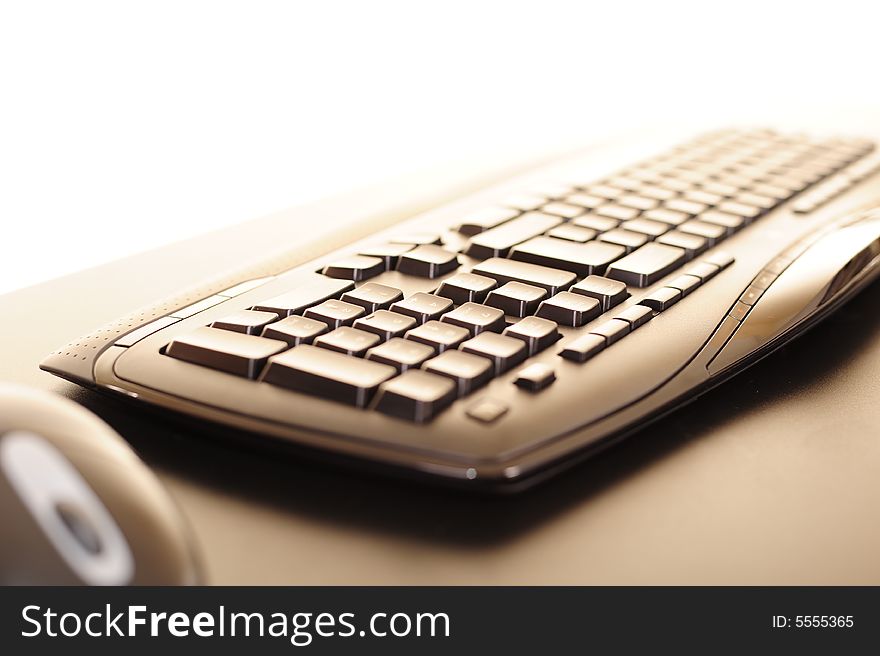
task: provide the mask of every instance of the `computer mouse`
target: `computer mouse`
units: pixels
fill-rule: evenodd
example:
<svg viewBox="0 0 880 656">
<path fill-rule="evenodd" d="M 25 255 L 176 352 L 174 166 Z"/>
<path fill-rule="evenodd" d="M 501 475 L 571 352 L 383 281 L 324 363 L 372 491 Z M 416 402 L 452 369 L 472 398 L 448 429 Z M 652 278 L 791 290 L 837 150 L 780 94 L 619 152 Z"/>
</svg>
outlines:
<svg viewBox="0 0 880 656">
<path fill-rule="evenodd" d="M 187 585 L 201 582 L 200 565 L 188 525 L 161 483 L 120 436 L 96 416 L 70 400 L 49 393 L 11 385 L 0 385 L 0 516 L 3 524 L 0 545 L 0 585 Z"/>
</svg>

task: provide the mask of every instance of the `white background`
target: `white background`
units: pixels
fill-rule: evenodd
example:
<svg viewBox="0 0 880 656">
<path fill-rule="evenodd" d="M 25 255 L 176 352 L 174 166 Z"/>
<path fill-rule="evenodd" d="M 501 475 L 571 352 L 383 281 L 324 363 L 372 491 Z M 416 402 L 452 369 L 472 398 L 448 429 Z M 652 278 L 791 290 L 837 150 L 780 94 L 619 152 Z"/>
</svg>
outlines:
<svg viewBox="0 0 880 656">
<path fill-rule="evenodd" d="M 513 2 L 217 2 L 8 2 L 0 0 L 0 220 L 3 225 L 0 293 L 215 228 L 428 166 L 522 143 L 523 148 L 600 136 L 666 118 L 713 117 L 758 122 L 811 113 L 837 116 L 844 132 L 849 111 L 880 111 L 880 44 L 875 2 Z"/>
</svg>

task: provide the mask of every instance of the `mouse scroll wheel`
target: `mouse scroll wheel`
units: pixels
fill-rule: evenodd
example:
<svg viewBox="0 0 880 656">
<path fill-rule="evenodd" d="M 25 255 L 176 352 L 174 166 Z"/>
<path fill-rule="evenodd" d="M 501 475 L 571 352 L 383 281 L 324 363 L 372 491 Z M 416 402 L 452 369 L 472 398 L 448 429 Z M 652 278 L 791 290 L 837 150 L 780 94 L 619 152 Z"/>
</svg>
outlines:
<svg viewBox="0 0 880 656">
<path fill-rule="evenodd" d="M 69 532 L 85 550 L 94 555 L 100 554 L 103 549 L 103 545 L 96 527 L 88 516 L 74 504 L 63 501 L 57 501 L 54 506 L 55 512 Z"/>
</svg>

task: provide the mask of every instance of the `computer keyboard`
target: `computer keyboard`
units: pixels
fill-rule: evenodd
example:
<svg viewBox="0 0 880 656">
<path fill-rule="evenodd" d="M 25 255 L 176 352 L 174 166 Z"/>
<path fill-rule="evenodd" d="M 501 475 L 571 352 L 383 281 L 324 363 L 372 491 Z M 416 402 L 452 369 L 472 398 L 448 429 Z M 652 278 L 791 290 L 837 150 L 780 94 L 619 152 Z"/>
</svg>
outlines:
<svg viewBox="0 0 880 656">
<path fill-rule="evenodd" d="M 815 137 L 764 130 L 725 130 L 699 136 L 600 176 L 577 176 L 579 168 L 601 169 L 602 160 L 594 154 L 509 182 L 417 217 L 299 265 L 204 287 L 198 298 L 156 305 L 51 354 L 40 366 L 71 380 L 201 419 L 219 434 L 231 429 L 250 444 L 298 446 L 406 473 L 421 473 L 471 486 L 503 487 L 537 481 L 629 433 L 739 371 L 811 325 L 875 277 L 880 249 L 880 211 L 873 197 L 880 158 L 866 139 Z"/>
</svg>

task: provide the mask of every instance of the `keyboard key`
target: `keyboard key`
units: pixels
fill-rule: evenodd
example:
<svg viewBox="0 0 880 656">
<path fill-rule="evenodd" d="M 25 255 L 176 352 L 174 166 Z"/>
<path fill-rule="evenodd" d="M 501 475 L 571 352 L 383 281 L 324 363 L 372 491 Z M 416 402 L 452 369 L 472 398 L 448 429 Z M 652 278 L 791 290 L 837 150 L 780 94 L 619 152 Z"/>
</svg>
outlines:
<svg viewBox="0 0 880 656">
<path fill-rule="evenodd" d="M 704 283 L 714 277 L 720 270 L 718 266 L 705 262 L 697 262 L 682 270 L 684 274 L 696 276 Z"/>
<path fill-rule="evenodd" d="M 770 210 L 778 204 L 778 201 L 774 198 L 750 192 L 743 192 L 734 198 L 734 202 L 740 203 L 766 210 Z"/>
<path fill-rule="evenodd" d="M 596 230 L 582 227 L 571 224 L 564 224 L 554 228 L 547 232 L 547 236 L 560 239 L 563 239 L 575 242 L 583 243 L 594 239 L 598 234 Z"/>
<path fill-rule="evenodd" d="M 547 197 L 536 195 L 517 195 L 506 198 L 502 204 L 504 206 L 520 210 L 525 212 L 532 211 L 537 209 L 547 202 Z"/>
<path fill-rule="evenodd" d="M 546 289 L 518 282 L 508 282 L 499 288 L 490 292 L 485 304 L 498 309 L 504 314 L 516 317 L 523 317 L 534 313 L 542 300 L 548 296 Z"/>
<path fill-rule="evenodd" d="M 271 339 L 282 340 L 292 347 L 304 343 L 312 343 L 313 339 L 328 331 L 327 323 L 299 316 L 293 315 L 267 326 L 263 329 L 262 336 Z"/>
<path fill-rule="evenodd" d="M 655 242 L 683 249 L 688 260 L 693 258 L 707 249 L 708 245 L 706 238 L 693 234 L 685 233 L 677 230 L 673 230 L 660 236 Z"/>
<path fill-rule="evenodd" d="M 645 197 L 637 195 L 627 195 L 618 199 L 617 203 L 622 206 L 642 211 L 650 210 L 658 206 L 659 202 L 655 199 Z"/>
<path fill-rule="evenodd" d="M 452 403 L 458 396 L 455 382 L 446 377 L 418 370 L 411 370 L 381 385 L 375 407 L 379 412 L 418 423 L 427 422 Z"/>
<path fill-rule="evenodd" d="M 445 280 L 434 293 L 439 296 L 451 299 L 457 306 L 468 302 L 483 303 L 489 292 L 497 286 L 497 282 L 492 278 L 472 273 L 459 273 Z"/>
<path fill-rule="evenodd" d="M 607 185 L 594 185 L 587 188 L 586 190 L 589 195 L 595 196 L 609 200 L 615 200 L 626 194 L 624 190 Z"/>
<path fill-rule="evenodd" d="M 514 383 L 521 388 L 531 392 L 536 392 L 545 389 L 556 380 L 555 372 L 552 367 L 542 363 L 534 363 L 525 367 L 517 373 Z"/>
<path fill-rule="evenodd" d="M 306 308 L 332 298 L 336 298 L 343 293 L 354 288 L 353 281 L 335 279 L 319 275 L 314 275 L 298 285 L 293 290 L 254 305 L 251 309 L 259 311 L 273 312 L 283 317 L 295 314 L 301 314 Z"/>
<path fill-rule="evenodd" d="M 682 298 L 688 295 L 700 285 L 702 281 L 699 277 L 688 275 L 680 275 L 668 283 L 666 283 L 666 286 L 678 289 L 682 293 Z"/>
<path fill-rule="evenodd" d="M 497 399 L 485 398 L 479 400 L 472 406 L 466 410 L 466 415 L 473 419 L 487 424 L 496 421 L 506 414 L 509 409 L 509 405 Z"/>
<path fill-rule="evenodd" d="M 507 336 L 488 332 L 484 332 L 464 342 L 460 348 L 462 352 L 477 355 L 489 359 L 493 366 L 496 376 L 521 363 L 527 356 L 527 346 L 522 340 Z"/>
<path fill-rule="evenodd" d="M 672 228 L 669 224 L 644 218 L 639 218 L 633 220 L 624 222 L 621 226 L 622 229 L 643 234 L 647 236 L 651 239 L 655 239 Z"/>
<path fill-rule="evenodd" d="M 334 329 L 346 325 L 350 325 L 359 317 L 365 314 L 366 310 L 361 306 L 339 300 L 331 300 L 324 301 L 324 302 L 305 311 L 304 316 L 308 318 L 324 322 L 330 327 Z"/>
<path fill-rule="evenodd" d="M 606 276 L 637 287 L 647 287 L 683 264 L 686 260 L 685 251 L 679 248 L 657 243 L 649 243 L 609 266 Z"/>
<path fill-rule="evenodd" d="M 691 220 L 678 227 L 678 231 L 696 235 L 705 239 L 710 249 L 714 246 L 726 236 L 727 232 L 723 226 L 698 220 Z"/>
<path fill-rule="evenodd" d="M 370 349 L 366 354 L 366 359 L 394 366 L 400 373 L 412 368 L 416 368 L 428 359 L 434 356 L 434 349 L 430 346 L 411 340 L 395 337 L 384 343 Z"/>
<path fill-rule="evenodd" d="M 539 317 L 553 321 L 560 325 L 575 327 L 581 326 L 589 322 L 601 313 L 601 303 L 595 298 L 571 292 L 560 292 L 551 298 L 542 302 L 536 314 Z"/>
<path fill-rule="evenodd" d="M 626 299 L 629 295 L 626 288 L 626 285 L 622 282 L 599 276 L 589 276 L 572 287 L 570 291 L 574 293 L 579 294 L 593 298 L 600 302 L 601 312 L 605 312 Z"/>
<path fill-rule="evenodd" d="M 314 345 L 324 348 L 354 356 L 362 356 L 367 350 L 380 342 L 382 337 L 374 333 L 350 327 L 344 326 L 318 337 L 314 341 Z"/>
<path fill-rule="evenodd" d="M 404 300 L 396 303 L 391 306 L 391 310 L 395 312 L 413 317 L 420 323 L 439 318 L 443 314 L 453 307 L 453 300 L 432 294 L 417 292 Z"/>
<path fill-rule="evenodd" d="M 194 331 L 176 337 L 166 348 L 166 354 L 171 357 L 248 378 L 256 378 L 269 357 L 288 348 L 285 342 L 208 327 L 198 327 Z"/>
<path fill-rule="evenodd" d="M 603 232 L 614 229 L 620 224 L 619 220 L 607 217 L 599 216 L 592 214 L 588 214 L 575 218 L 570 225 L 592 229 L 598 232 Z"/>
<path fill-rule="evenodd" d="M 528 355 L 532 356 L 548 347 L 561 338 L 556 322 L 546 319 L 533 316 L 529 316 L 522 319 L 504 330 L 503 334 L 524 341 L 528 349 Z"/>
<path fill-rule="evenodd" d="M 483 332 L 502 332 L 506 324 L 503 311 L 495 307 L 474 303 L 466 303 L 445 314 L 441 318 L 441 323 L 447 323 L 465 328 L 471 337 Z M 539 289 L 542 294 L 547 293 Z"/>
<path fill-rule="evenodd" d="M 703 203 L 699 203 L 682 199 L 673 199 L 664 202 L 664 206 L 668 209 L 684 213 L 693 216 L 697 215 L 708 209 L 707 205 Z"/>
<path fill-rule="evenodd" d="M 313 395 L 360 407 L 367 405 L 381 383 L 395 376 L 397 372 L 394 367 L 353 357 L 311 345 L 299 345 L 291 350 L 271 358 L 262 379 L 265 382 L 309 395 Z"/>
<path fill-rule="evenodd" d="M 392 304 L 403 298 L 403 292 L 399 289 L 385 285 L 370 282 L 360 286 L 353 290 L 344 294 L 341 300 L 350 303 L 358 305 L 364 308 L 368 312 L 373 312 L 379 309 L 387 309 Z"/>
<path fill-rule="evenodd" d="M 458 229 L 460 233 L 469 236 L 475 235 L 497 226 L 519 215 L 521 211 L 508 207 L 489 207 L 468 215 L 463 220 Z M 543 204 L 544 200 L 539 198 L 539 205 Z"/>
<path fill-rule="evenodd" d="M 662 287 L 643 298 L 638 301 L 639 304 L 646 306 L 655 311 L 662 312 L 677 302 L 682 296 L 681 291 L 677 289 L 669 287 Z"/>
<path fill-rule="evenodd" d="M 676 197 L 677 192 L 657 186 L 650 186 L 648 187 L 644 187 L 639 190 L 639 194 L 644 197 L 650 198 L 659 201 L 665 201 Z M 658 178 L 655 182 L 658 183 L 662 182 L 662 178 Z"/>
<path fill-rule="evenodd" d="M 543 288 L 552 294 L 567 288 L 576 280 L 575 273 L 524 262 L 501 258 L 491 258 L 473 267 L 473 272 L 493 278 L 500 284 L 512 281 L 521 282 Z"/>
<path fill-rule="evenodd" d="M 683 199 L 703 204 L 710 207 L 718 204 L 724 200 L 724 197 L 710 192 L 704 189 L 696 189 L 687 191 L 682 195 Z"/>
<path fill-rule="evenodd" d="M 431 233 L 412 233 L 410 234 L 397 236 L 391 239 L 391 243 L 400 244 L 405 244 L 414 246 L 425 245 L 441 245 L 442 243 L 441 237 L 437 234 Z"/>
<path fill-rule="evenodd" d="M 564 218 L 570 219 L 584 213 L 584 208 L 577 205 L 574 205 L 562 202 L 553 202 L 542 206 L 541 211 L 545 213 Z"/>
<path fill-rule="evenodd" d="M 259 335 L 262 331 L 264 326 L 272 322 L 277 321 L 279 317 L 276 313 L 250 310 L 243 310 L 226 316 L 211 323 L 211 327 L 218 328 L 251 335 Z"/>
<path fill-rule="evenodd" d="M 493 363 L 486 358 L 456 350 L 447 350 L 424 363 L 423 370 L 452 379 L 456 384 L 458 397 L 465 396 L 488 382 L 493 376 Z"/>
<path fill-rule="evenodd" d="M 581 363 L 589 359 L 606 347 L 606 340 L 603 335 L 588 333 L 568 343 L 559 351 L 559 355 L 568 360 Z"/>
<path fill-rule="evenodd" d="M 581 193 L 576 193 L 565 198 L 566 203 L 579 206 L 586 209 L 594 209 L 605 203 L 606 199 L 597 196 Z"/>
<path fill-rule="evenodd" d="M 537 236 L 562 223 L 562 218 L 538 212 L 529 212 L 502 225 L 472 237 L 466 250 L 467 254 L 475 258 L 482 259 L 505 256 L 513 246 Z"/>
<path fill-rule="evenodd" d="M 631 328 L 630 323 L 624 320 L 615 318 L 607 321 L 595 328 L 591 330 L 591 333 L 602 337 L 606 340 L 606 345 L 610 345 L 617 341 L 630 332 Z"/>
<path fill-rule="evenodd" d="M 649 239 L 647 235 L 622 229 L 614 229 L 600 235 L 597 240 L 618 245 L 623 247 L 627 253 L 631 252 L 647 243 Z"/>
<path fill-rule="evenodd" d="M 418 321 L 414 317 L 387 310 L 378 310 L 367 316 L 359 319 L 354 323 L 354 327 L 358 329 L 376 334 L 383 340 L 389 340 L 395 337 L 401 336 L 407 331 L 418 325 Z"/>
<path fill-rule="evenodd" d="M 731 197 L 739 193 L 740 188 L 736 186 L 714 181 L 707 182 L 702 185 L 702 189 L 710 193 L 723 197 Z"/>
<path fill-rule="evenodd" d="M 630 329 L 634 330 L 653 318 L 653 313 L 651 308 L 645 305 L 637 304 L 629 307 L 616 316 L 615 319 L 620 319 L 626 321 L 630 324 Z"/>
<path fill-rule="evenodd" d="M 415 341 L 430 346 L 437 354 L 449 349 L 455 349 L 466 339 L 472 336 L 468 329 L 451 324 L 441 322 L 436 320 L 427 322 L 408 331 L 405 335 L 405 339 Z"/>
<path fill-rule="evenodd" d="M 397 262 L 400 255 L 413 249 L 415 245 L 409 244 L 389 243 L 364 247 L 360 250 L 359 255 L 381 258 L 384 263 L 385 270 L 392 270 L 396 268 Z"/>
<path fill-rule="evenodd" d="M 360 281 L 368 279 L 386 271 L 385 261 L 380 258 L 358 255 L 354 255 L 343 259 L 338 260 L 324 267 L 322 270 L 323 275 L 333 278 L 356 281 Z"/>
<path fill-rule="evenodd" d="M 732 214 L 741 216 L 748 220 L 752 220 L 758 217 L 764 211 L 760 208 L 755 206 L 745 204 L 741 202 L 725 201 L 717 207 L 718 210 Z"/>
<path fill-rule="evenodd" d="M 668 224 L 671 226 L 676 226 L 681 224 L 688 220 L 689 216 L 688 214 L 665 208 L 656 208 L 658 209 L 651 210 L 643 214 L 643 218 Z"/>
<path fill-rule="evenodd" d="M 607 204 L 595 209 L 593 213 L 599 216 L 610 218 L 620 221 L 624 221 L 636 218 L 640 214 L 639 210 L 615 204 Z"/>
<path fill-rule="evenodd" d="M 727 252 L 722 251 L 718 251 L 712 253 L 705 257 L 703 261 L 713 264 L 721 270 L 725 269 L 730 266 L 735 262 L 735 258 Z"/>
<path fill-rule="evenodd" d="M 401 255 L 397 263 L 397 270 L 402 273 L 431 279 L 439 277 L 454 270 L 460 265 L 456 254 L 434 245 L 422 245 Z"/>
<path fill-rule="evenodd" d="M 591 241 L 583 244 L 549 237 L 541 236 L 514 247 L 510 254 L 511 259 L 563 270 L 582 276 L 603 272 L 609 263 L 623 255 L 625 251 L 623 247 L 598 241 Z"/>
</svg>

